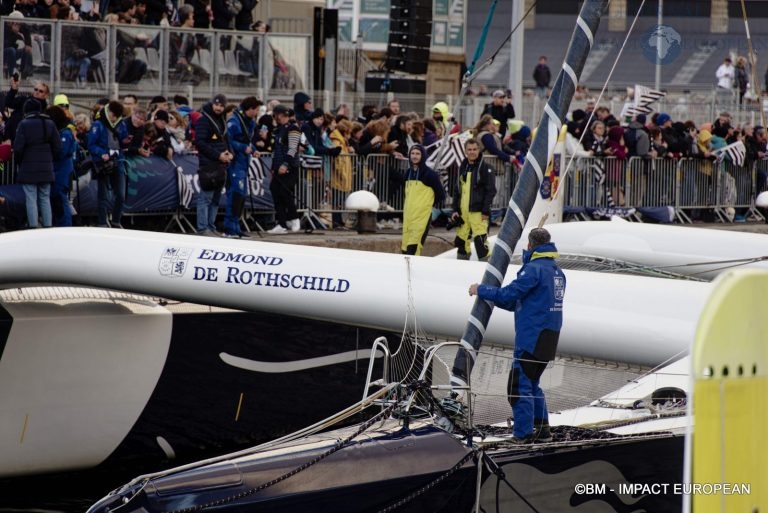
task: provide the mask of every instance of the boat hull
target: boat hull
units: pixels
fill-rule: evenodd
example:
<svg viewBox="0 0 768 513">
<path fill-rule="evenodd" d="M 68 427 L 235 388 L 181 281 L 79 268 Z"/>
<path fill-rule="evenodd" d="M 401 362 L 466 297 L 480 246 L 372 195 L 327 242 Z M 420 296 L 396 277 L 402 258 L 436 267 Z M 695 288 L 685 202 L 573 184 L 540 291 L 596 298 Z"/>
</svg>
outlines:
<svg viewBox="0 0 768 513">
<path fill-rule="evenodd" d="M 482 263 L 253 241 L 223 240 L 182 235 L 83 228 L 45 230 L 45 234 L 15 233 L 5 235 L 0 243 L 0 283 L 34 282 L 75 284 L 157 295 L 161 297 L 245 310 L 262 311 L 398 331 L 411 323 L 427 334 L 456 340 L 463 333 L 475 298 L 468 296 L 467 285 L 480 281 L 487 267 Z M 561 353 L 648 365 L 652 365 L 687 352 L 703 302 L 711 288 L 711 284 L 569 271 L 563 328 L 558 342 Z M 485 341 L 510 346 L 514 344 L 514 313 L 496 309 L 485 331 Z M 512 281 L 519 266 L 509 266 L 505 282 Z M 123 257 L 118 271 L 112 263 L 115 253 Z M 81 263 L 87 259 L 90 263 L 87 268 Z"/>
<path fill-rule="evenodd" d="M 360 400 L 364 388 L 373 339 L 385 335 L 394 350 L 401 334 L 270 313 L 214 309 L 192 305 L 161 305 L 148 299 L 112 294 L 112 298 L 96 298 L 104 291 L 83 291 L 56 298 L 26 289 L 29 300 L 0 301 L 0 478 L 95 468 L 139 467 L 151 469 L 219 454 L 277 438 L 330 416 Z"/>
<path fill-rule="evenodd" d="M 469 511 L 475 500 L 476 470 L 470 450 L 453 436 L 429 424 L 405 428 L 397 421 L 388 420 L 383 426 L 373 428 L 340 449 L 325 457 L 320 456 L 334 447 L 337 439 L 344 439 L 348 433 L 336 431 L 331 435 L 318 435 L 295 445 L 153 477 L 145 483 L 128 486 L 119 493 L 105 498 L 90 509 L 91 513 L 119 512 L 124 513 L 174 512 L 192 507 L 202 509 L 216 503 L 216 511 L 233 513 L 303 511 L 338 513 L 376 512 L 397 505 L 396 511 L 414 512 L 440 512 Z M 131 499 L 115 510 L 116 505 L 124 502 L 124 496 Z"/>
<path fill-rule="evenodd" d="M 675 486 L 683 482 L 684 436 L 660 435 L 653 437 L 639 437 L 625 440 L 619 439 L 569 444 L 559 448 L 557 444 L 526 452 L 514 451 L 493 453 L 493 457 L 514 489 L 502 482 L 497 488 L 497 478 L 493 476 L 486 480 L 481 489 L 481 502 L 487 508 L 498 503 L 501 511 L 536 511 L 540 513 L 556 513 L 574 511 L 637 512 L 681 512 L 683 494 L 675 492 Z"/>
</svg>

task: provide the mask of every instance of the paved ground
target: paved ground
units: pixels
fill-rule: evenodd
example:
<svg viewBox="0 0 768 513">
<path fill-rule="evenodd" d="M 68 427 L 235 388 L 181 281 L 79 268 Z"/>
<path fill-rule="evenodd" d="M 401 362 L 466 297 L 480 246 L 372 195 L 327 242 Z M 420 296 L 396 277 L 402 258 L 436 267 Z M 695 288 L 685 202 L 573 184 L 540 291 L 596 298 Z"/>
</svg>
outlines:
<svg viewBox="0 0 768 513">
<path fill-rule="evenodd" d="M 374 233 L 359 233 L 355 230 L 338 230 L 326 231 L 317 230 L 310 233 L 301 232 L 282 235 L 271 235 L 264 232 L 261 238 L 253 232 L 252 236 L 254 240 L 295 244 L 394 253 L 400 253 L 401 230 L 381 229 Z M 439 227 L 431 229 L 422 255 L 433 256 L 453 248 L 453 240 L 455 236 L 455 230 L 448 231 L 444 228 Z M 693 229 L 706 228 L 763 233 L 768 234 L 768 224 L 760 222 L 726 224 L 722 223 L 708 223 L 689 225 L 677 225 Z M 494 236 L 498 231 L 498 227 L 492 227 L 490 233 Z"/>
</svg>

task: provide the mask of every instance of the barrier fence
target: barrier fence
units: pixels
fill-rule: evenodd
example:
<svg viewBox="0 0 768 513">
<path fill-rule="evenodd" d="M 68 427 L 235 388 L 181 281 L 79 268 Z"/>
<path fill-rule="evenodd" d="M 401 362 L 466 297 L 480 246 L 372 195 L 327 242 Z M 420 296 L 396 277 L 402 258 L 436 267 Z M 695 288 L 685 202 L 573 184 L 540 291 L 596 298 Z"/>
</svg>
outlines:
<svg viewBox="0 0 768 513">
<path fill-rule="evenodd" d="M 744 218 L 764 220 L 764 216 L 754 205 L 756 195 L 766 189 L 766 177 L 768 173 L 768 162 L 762 160 L 739 167 L 730 162 L 687 158 L 675 159 L 667 158 L 649 159 L 634 157 L 624 161 L 611 157 L 599 158 L 580 158 L 575 161 L 567 181 L 565 205 L 568 213 L 584 220 L 607 211 L 642 221 L 644 215 L 658 221 L 688 223 L 698 219 L 730 222 Z M 669 213 L 666 219 L 662 209 Z"/>
<path fill-rule="evenodd" d="M 617 214 L 640 222 L 647 218 L 663 222 L 690 223 L 697 219 L 726 222 L 747 218 L 765 220 L 754 204 L 755 195 L 767 188 L 768 160 L 762 160 L 742 166 L 702 159 L 646 159 L 634 157 L 625 161 L 608 158 L 577 158 L 564 181 L 564 213 L 571 218 L 585 220 Z M 344 154 L 316 161 L 317 167 L 302 167 L 294 194 L 300 213 L 315 211 L 328 222 L 334 213 L 346 213 L 344 202 L 350 192 L 366 189 L 377 196 L 380 202 L 379 213 L 402 216 L 404 193 L 402 177 L 408 162 L 386 154 L 358 155 Z M 196 197 L 199 191 L 196 154 L 185 154 L 170 161 L 158 157 L 126 159 L 127 192 L 126 216 L 151 215 L 172 217 L 166 229 L 194 230 Z M 248 175 L 249 194 L 245 204 L 244 219 L 254 215 L 271 217 L 273 202 L 269 191 L 271 155 L 252 160 Z M 492 207 L 496 216 L 504 214 L 517 181 L 519 168 L 486 155 L 485 159 L 495 171 L 497 191 Z M 15 184 L 14 164 L 11 160 L 0 173 L 0 194 L 7 199 L 0 212 L 5 217 L 25 218 L 24 197 L 20 186 Z M 75 209 L 85 218 L 96 215 L 96 184 L 89 174 L 74 180 L 70 198 Z M 450 209 L 458 174 L 458 165 L 439 171 L 448 196 L 443 208 Z"/>
</svg>

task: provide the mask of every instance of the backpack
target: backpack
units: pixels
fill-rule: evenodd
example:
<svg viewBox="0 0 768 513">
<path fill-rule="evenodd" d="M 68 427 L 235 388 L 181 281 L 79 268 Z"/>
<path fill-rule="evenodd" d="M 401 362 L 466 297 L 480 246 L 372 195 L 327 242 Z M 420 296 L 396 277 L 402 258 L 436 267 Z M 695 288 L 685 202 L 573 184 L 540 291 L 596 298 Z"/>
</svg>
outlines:
<svg viewBox="0 0 768 513">
<path fill-rule="evenodd" d="M 78 178 L 87 174 L 94 170 L 95 166 L 93 161 L 90 157 L 88 149 L 78 141 L 77 144 L 77 148 L 75 152 L 74 165 L 74 170 L 77 178 Z"/>
</svg>

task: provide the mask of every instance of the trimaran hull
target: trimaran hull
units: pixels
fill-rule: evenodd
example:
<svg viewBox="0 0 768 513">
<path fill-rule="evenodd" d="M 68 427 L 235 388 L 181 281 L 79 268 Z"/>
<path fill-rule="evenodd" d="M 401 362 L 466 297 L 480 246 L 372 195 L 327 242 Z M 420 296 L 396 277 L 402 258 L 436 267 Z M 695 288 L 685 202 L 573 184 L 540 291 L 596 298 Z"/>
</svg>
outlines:
<svg viewBox="0 0 768 513">
<path fill-rule="evenodd" d="M 3 292 L 0 302 L 0 454 L 0 478 L 94 468 L 152 469 L 244 447 L 272 439 L 328 417 L 359 399 L 364 386 L 372 344 L 378 336 L 387 336 L 394 349 L 399 341 L 398 333 L 262 312 L 247 312 L 184 304 L 162 304 L 147 297 L 88 289 L 42 287 Z"/>
<path fill-rule="evenodd" d="M 268 312 L 399 331 L 408 323 L 428 334 L 455 339 L 462 333 L 472 301 L 466 289 L 482 275 L 484 264 L 430 258 L 251 241 L 224 240 L 159 233 L 74 228 L 46 230 L 44 234 L 24 232 L 3 235 L 0 256 L 0 284 L 58 283 L 100 287 L 235 309 Z M 568 274 L 568 302 L 559 348 L 563 353 L 652 365 L 685 352 L 710 284 L 612 275 L 573 271 Z M 514 314 L 497 309 L 484 335 L 487 342 L 514 345 Z M 510 265 L 506 281 L 512 280 L 518 268 Z"/>
<path fill-rule="evenodd" d="M 0 239 L 0 282 L 10 285 L 59 284 L 97 287 L 260 313 L 246 321 L 224 321 L 190 329 L 172 345 L 172 332 L 180 333 L 183 324 L 159 307 L 131 302 L 115 307 L 116 313 L 147 309 L 141 321 L 130 323 L 128 315 L 89 316 L 88 321 L 69 321 L 106 336 L 82 337 L 75 328 L 46 330 L 33 320 L 14 323 L 0 359 L 0 415 L 2 459 L 0 477 L 93 467 L 99 463 L 149 456 L 151 461 L 183 459 L 186 447 L 227 449 L 272 438 L 308 422 L 327 416 L 351 402 L 362 390 L 364 362 L 376 335 L 401 333 L 411 305 L 417 313 L 413 326 L 430 335 L 458 339 L 472 302 L 465 289 L 482 275 L 483 264 L 429 258 L 250 241 L 217 240 L 192 236 L 83 228 L 7 233 Z M 595 358 L 653 364 L 684 354 L 710 284 L 575 272 L 569 272 L 568 304 L 560 351 Z M 332 378 L 339 373 L 325 366 L 320 376 L 286 367 L 265 375 L 263 362 L 305 360 L 358 351 L 343 370 L 356 378 L 341 392 Z M 487 341 L 510 346 L 514 343 L 514 316 L 497 309 L 486 332 Z M 188 428 L 173 430 L 157 423 L 162 413 L 194 411 Z M 285 412 L 283 432 L 272 422 L 247 422 L 254 411 Z M 179 426 L 178 416 L 168 415 L 169 424 Z M 271 333 L 262 327 L 278 319 Z M 122 328 L 108 329 L 116 321 L 126 323 Z M 92 321 L 108 323 L 96 330 Z M 236 347 L 222 346 L 228 340 Z"/>
</svg>

